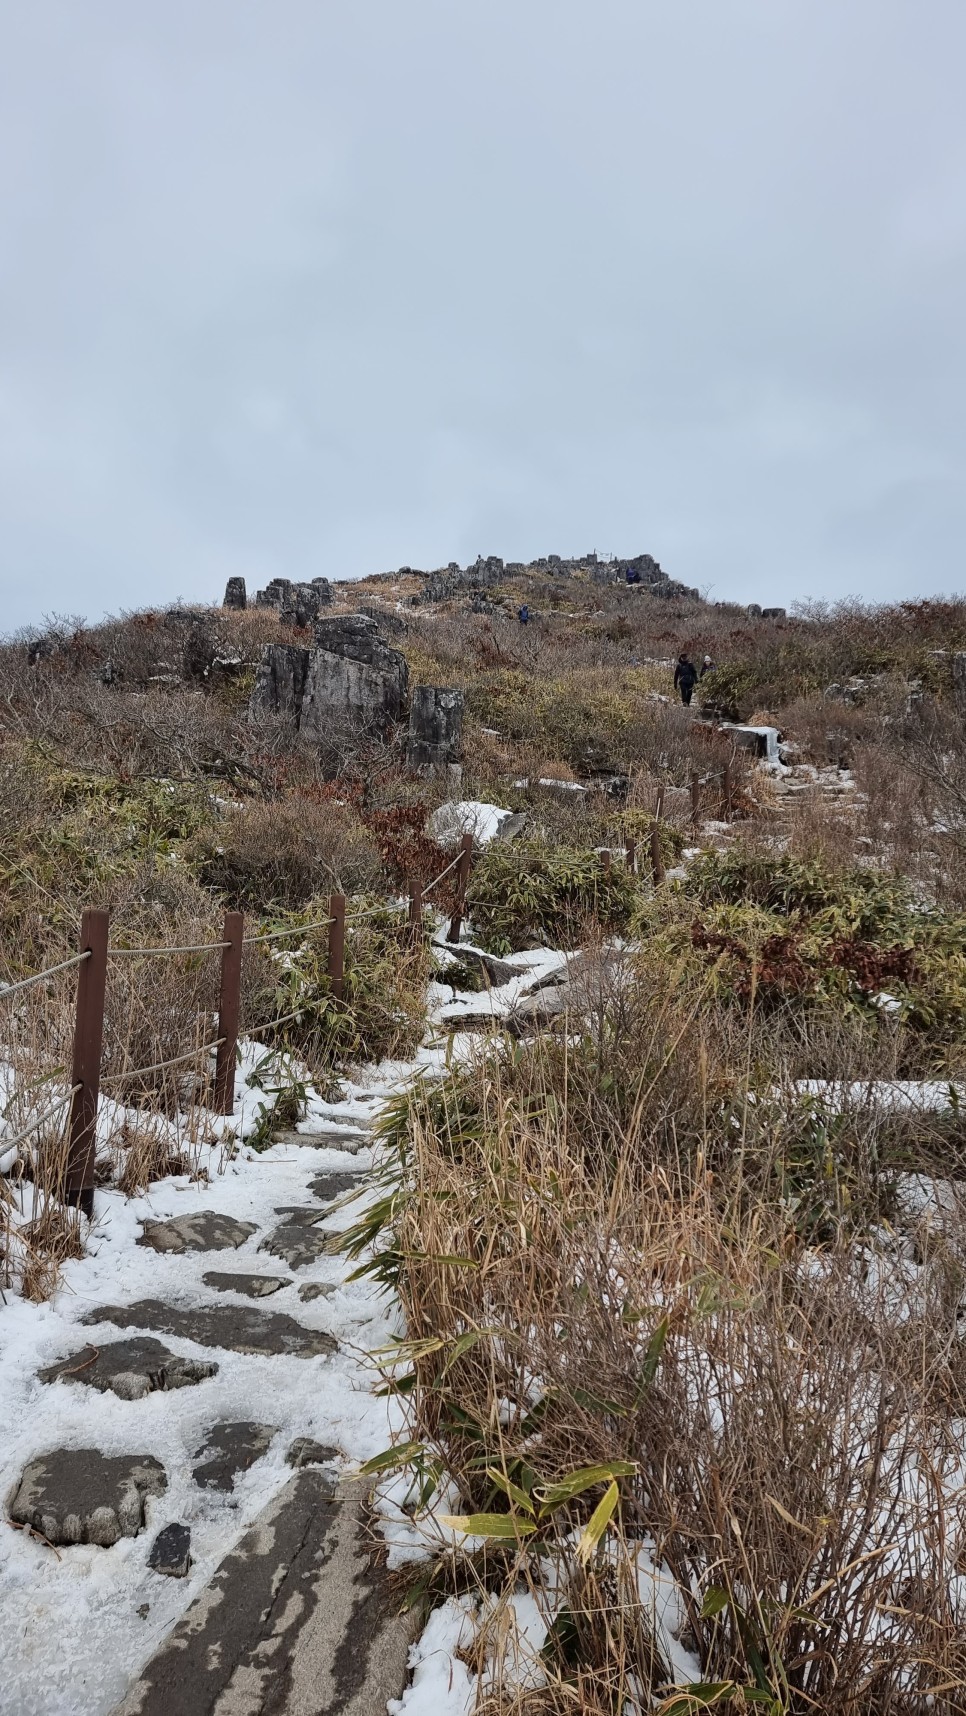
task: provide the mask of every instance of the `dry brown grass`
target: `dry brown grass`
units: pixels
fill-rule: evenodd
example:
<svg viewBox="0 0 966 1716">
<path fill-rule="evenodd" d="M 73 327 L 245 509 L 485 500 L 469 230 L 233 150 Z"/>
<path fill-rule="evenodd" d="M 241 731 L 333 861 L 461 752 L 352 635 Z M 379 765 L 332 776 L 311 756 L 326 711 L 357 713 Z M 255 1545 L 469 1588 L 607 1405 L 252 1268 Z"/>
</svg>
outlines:
<svg viewBox="0 0 966 1716">
<path fill-rule="evenodd" d="M 831 1138 L 791 1101 L 751 1100 L 748 1077 L 761 1045 L 655 985 L 614 1032 L 612 1003 L 602 1006 L 590 1046 L 538 1044 L 479 1064 L 444 1112 L 438 1098 L 418 1106 L 408 1128 L 408 1197 L 394 1237 L 415 1373 L 411 1430 L 458 1486 L 461 1513 L 507 1508 L 488 1471 L 544 1484 L 585 1466 L 630 1459 L 637 1474 L 623 1483 L 616 1533 L 585 1579 L 564 1548 L 562 1527 L 578 1527 L 601 1492 L 557 1515 L 540 1548 L 568 1569 L 574 1659 L 534 1695 L 491 1688 L 487 1711 L 609 1711 L 669 1696 L 669 1662 L 627 1582 L 636 1539 L 647 1537 L 677 1578 L 687 1613 L 686 1641 L 700 1659 L 702 1679 L 768 1693 L 774 1712 L 894 1716 L 966 1710 L 966 1649 L 960 1575 L 966 1546 L 964 1394 L 958 1318 L 966 1256 L 966 1221 L 913 1263 L 882 1226 L 891 1180 L 877 1153 L 874 1116 L 856 1116 Z M 493 1552 L 476 1562 L 476 1578 L 511 1591 L 525 1577 L 549 1608 L 548 1573 L 532 1542 L 510 1561 Z M 747 1706 L 737 1689 L 714 1706 L 732 1712 Z"/>
</svg>

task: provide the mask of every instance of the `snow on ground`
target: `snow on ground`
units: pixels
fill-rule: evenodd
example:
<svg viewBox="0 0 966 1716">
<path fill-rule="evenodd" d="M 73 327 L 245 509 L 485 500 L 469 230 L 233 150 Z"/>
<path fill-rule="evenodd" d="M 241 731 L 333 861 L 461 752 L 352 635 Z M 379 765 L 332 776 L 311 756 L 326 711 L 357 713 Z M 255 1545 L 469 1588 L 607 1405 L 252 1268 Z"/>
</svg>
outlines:
<svg viewBox="0 0 966 1716">
<path fill-rule="evenodd" d="M 8 1293 L 0 1308 L 0 1493 L 7 1498 L 30 1459 L 59 1447 L 96 1447 L 106 1454 L 143 1452 L 159 1458 L 168 1473 L 168 1492 L 150 1503 L 148 1529 L 108 1550 L 81 1545 L 58 1553 L 9 1526 L 0 1536 L 0 1662 L 0 1711 L 5 1716 L 104 1716 L 260 1510 L 292 1475 L 284 1456 L 295 1436 L 336 1443 L 348 1465 L 368 1459 L 388 1445 L 395 1409 L 374 1396 L 366 1354 L 400 1332 L 399 1310 L 368 1281 L 345 1281 L 351 1265 L 331 1256 L 295 1273 L 257 1246 L 279 1222 L 275 1206 L 312 1202 L 307 1183 L 322 1170 L 367 1168 L 373 1161 L 360 1126 L 359 1150 L 279 1144 L 259 1155 L 244 1146 L 227 1162 L 218 1143 L 207 1148 L 208 1185 L 181 1176 L 158 1182 L 140 1199 L 98 1190 L 86 1257 L 67 1264 L 54 1299 L 38 1306 Z M 295 1276 L 266 1307 L 331 1334 L 341 1345 L 332 1358 L 240 1355 L 164 1335 L 172 1351 L 209 1357 L 218 1363 L 217 1376 L 198 1385 L 129 1401 L 76 1384 L 40 1384 L 37 1370 L 88 1344 L 92 1332 L 79 1326 L 82 1316 L 101 1305 L 156 1297 L 184 1307 L 213 1300 L 200 1277 L 213 1269 Z M 268 1421 L 278 1428 L 270 1450 L 225 1493 L 197 1489 L 190 1468 L 210 1426 L 222 1420 Z M 257 1231 L 235 1252 L 161 1255 L 136 1243 L 141 1223 L 208 1209 L 256 1224 Z M 314 1096 L 302 1132 L 370 1122 L 381 1101 L 412 1076 L 413 1066 L 389 1065 L 371 1071 L 337 1103 Z M 146 1558 L 158 1528 L 174 1519 L 191 1526 L 193 1563 L 188 1579 L 174 1580 L 149 1572 Z M 228 1124 L 248 1131 L 262 1093 L 245 1087 L 244 1075 L 260 1052 L 248 1050 L 239 1076 L 236 1112 Z M 308 1280 L 336 1284 L 336 1293 L 303 1304 L 297 1287 Z M 360 1206 L 348 1205 L 325 1220 L 332 1229 L 349 1225 Z M 222 1303 L 250 1304 L 231 1295 L 216 1295 Z"/>
<path fill-rule="evenodd" d="M 832 1112 L 871 1106 L 884 1113 L 957 1111 L 966 1099 L 966 1092 L 949 1081 L 923 1080 L 877 1080 L 844 1082 L 818 1079 L 797 1080 L 793 1087 L 796 1093 L 819 1098 Z"/>
<path fill-rule="evenodd" d="M 427 832 L 444 847 L 455 845 L 463 834 L 471 834 L 478 845 L 485 845 L 497 836 L 501 826 L 513 812 L 484 801 L 445 802 L 433 812 L 427 823 Z"/>
</svg>

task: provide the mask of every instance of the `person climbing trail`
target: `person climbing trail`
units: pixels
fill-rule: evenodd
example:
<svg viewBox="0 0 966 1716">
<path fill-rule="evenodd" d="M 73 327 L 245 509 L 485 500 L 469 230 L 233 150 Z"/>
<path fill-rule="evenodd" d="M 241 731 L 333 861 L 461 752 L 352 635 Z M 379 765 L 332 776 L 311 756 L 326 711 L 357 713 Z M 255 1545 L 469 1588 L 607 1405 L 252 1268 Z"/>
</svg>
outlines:
<svg viewBox="0 0 966 1716">
<path fill-rule="evenodd" d="M 674 687 L 680 691 L 682 703 L 686 706 L 690 705 L 695 685 L 698 680 L 698 671 L 686 652 L 682 652 L 679 656 L 674 675 Z"/>
</svg>

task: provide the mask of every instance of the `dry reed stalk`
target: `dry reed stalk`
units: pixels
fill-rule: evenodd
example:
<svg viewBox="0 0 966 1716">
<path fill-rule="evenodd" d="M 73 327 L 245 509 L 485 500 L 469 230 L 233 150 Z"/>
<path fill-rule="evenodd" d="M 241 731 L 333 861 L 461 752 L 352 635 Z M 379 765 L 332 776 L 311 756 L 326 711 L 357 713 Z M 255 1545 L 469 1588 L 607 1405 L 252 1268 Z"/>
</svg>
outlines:
<svg viewBox="0 0 966 1716">
<path fill-rule="evenodd" d="M 442 1340 L 441 1350 L 414 1353 L 413 1432 L 441 1461 L 469 1513 L 496 1505 L 486 1467 L 519 1475 L 522 1460 L 544 1481 L 619 1458 L 636 1461 L 638 1476 L 622 1485 L 621 1541 L 627 1554 L 645 1533 L 677 1577 L 705 1679 L 753 1687 L 763 1674 L 781 1709 L 871 1715 L 966 1710 L 966 1648 L 957 1567 L 966 1544 L 959 1471 L 966 1460 L 966 1408 L 957 1320 L 966 1235 L 911 1270 L 839 1201 L 837 1238 L 811 1245 L 773 1193 L 775 1164 L 789 1145 L 779 1116 L 750 1101 L 738 1043 L 724 1044 L 671 995 L 643 1018 L 623 1071 L 625 1088 L 603 1096 L 599 1073 L 609 1050 L 603 1021 L 594 1077 L 587 1077 L 576 1047 L 537 1045 L 509 1061 L 490 1055 L 448 1115 L 429 1109 L 411 1125 L 410 1194 L 396 1233 L 409 1335 Z M 613 1708 L 614 1686 L 633 1684 L 663 1697 L 667 1681 L 633 1605 L 584 1602 L 580 1671 L 584 1708 Z M 490 1689 L 487 1710 L 574 1709 L 572 1683 L 531 1695 Z M 721 1593 L 716 1614 L 701 1615 L 708 1593 Z"/>
</svg>

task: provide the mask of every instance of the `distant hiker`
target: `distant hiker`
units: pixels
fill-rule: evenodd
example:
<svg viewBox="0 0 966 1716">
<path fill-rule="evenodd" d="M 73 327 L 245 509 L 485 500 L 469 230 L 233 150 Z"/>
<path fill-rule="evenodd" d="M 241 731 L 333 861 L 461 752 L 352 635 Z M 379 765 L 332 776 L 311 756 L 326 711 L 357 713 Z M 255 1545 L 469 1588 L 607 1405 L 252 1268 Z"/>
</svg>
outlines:
<svg viewBox="0 0 966 1716">
<path fill-rule="evenodd" d="M 626 581 L 628 585 L 640 584 L 641 580 L 640 571 L 636 567 L 628 566 L 625 573 Z"/>
<path fill-rule="evenodd" d="M 518 611 L 518 619 L 520 624 L 525 625 L 529 622 L 529 609 L 528 604 L 522 604 Z"/>
<path fill-rule="evenodd" d="M 699 677 L 703 679 L 706 674 L 716 671 L 716 665 L 713 661 L 711 656 L 706 654 L 703 659 Z"/>
<path fill-rule="evenodd" d="M 694 688 L 699 676 L 696 668 L 686 652 L 681 652 L 675 670 L 673 683 L 675 688 L 680 690 L 682 703 L 686 706 L 690 705 Z"/>
</svg>

